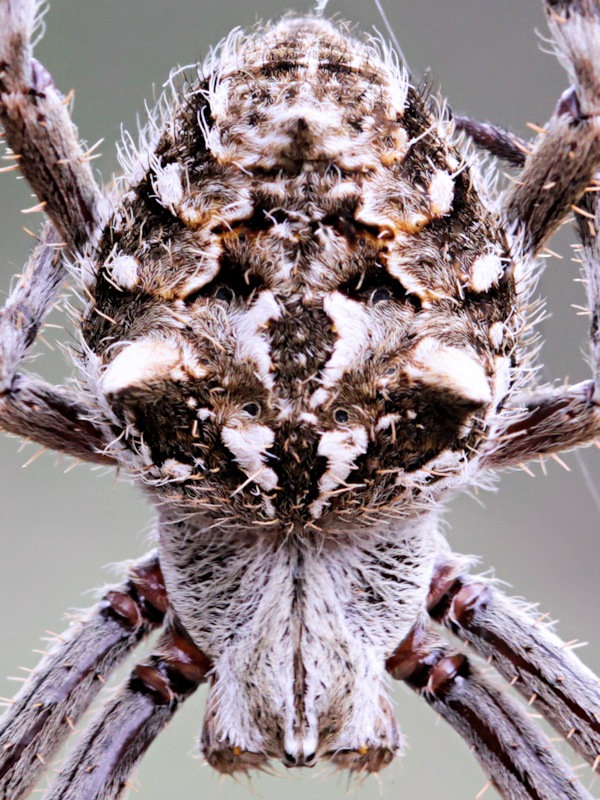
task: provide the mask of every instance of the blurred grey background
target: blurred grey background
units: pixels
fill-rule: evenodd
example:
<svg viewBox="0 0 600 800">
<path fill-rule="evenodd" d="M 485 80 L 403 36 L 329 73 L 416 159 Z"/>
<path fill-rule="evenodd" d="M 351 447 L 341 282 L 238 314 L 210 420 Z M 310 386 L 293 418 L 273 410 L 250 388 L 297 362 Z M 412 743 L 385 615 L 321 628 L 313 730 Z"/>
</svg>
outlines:
<svg viewBox="0 0 600 800">
<path fill-rule="evenodd" d="M 18 686 L 4 676 L 25 676 L 19 667 L 34 667 L 43 630 L 62 630 L 64 610 L 92 603 L 88 590 L 110 579 L 106 565 L 141 554 L 147 548 L 152 521 L 136 493 L 111 475 L 77 466 L 46 453 L 23 469 L 37 448 L 31 444 L 20 452 L 17 440 L 0 441 L 0 695 L 10 696 Z M 91 145 L 103 136 L 102 157 L 94 163 L 106 182 L 116 168 L 115 143 L 122 125 L 135 131 L 137 114 L 144 118 L 144 102 L 165 80 L 171 67 L 201 59 L 231 28 L 277 17 L 286 10 L 308 11 L 309 0 L 133 0 L 56 0 L 46 18 L 47 32 L 36 52 L 64 93 L 76 88 L 74 117 L 82 137 Z M 513 586 L 510 591 L 540 603 L 540 609 L 560 619 L 559 631 L 564 638 L 593 642 L 580 654 L 596 670 L 600 669 L 595 569 L 600 565 L 600 453 L 593 449 L 565 457 L 570 473 L 549 461 L 547 478 L 536 465 L 534 479 L 521 472 L 504 475 L 498 493 L 456 499 L 447 515 L 449 538 L 457 551 L 480 554 L 483 564 Z M 552 56 L 542 53 L 535 29 L 545 32 L 541 3 L 522 0 L 383 0 L 392 25 L 416 77 L 428 69 L 456 111 L 494 121 L 527 136 L 526 121 L 544 124 L 567 80 Z M 290 797 L 333 798 L 351 795 L 362 800 L 379 797 L 467 799 L 476 797 L 487 781 L 461 740 L 401 685 L 395 687 L 397 713 L 409 742 L 405 756 L 378 778 L 355 783 L 326 769 L 252 778 L 251 784 L 220 779 L 193 757 L 202 713 L 203 691 L 190 701 L 150 751 L 134 781 L 144 800 L 200 797 L 225 799 Z M 576 381 L 589 377 L 585 358 L 588 321 L 571 306 L 585 303 L 576 265 L 570 262 L 570 233 L 566 229 L 552 244 L 565 258 L 550 260 L 541 287 L 552 316 L 539 327 L 547 341 L 543 354 L 546 377 Z M 9 174 L 0 176 L 0 290 L 8 291 L 11 274 L 20 270 L 33 241 L 21 228 L 40 224 L 19 211 L 34 204 L 23 182 Z M 337 0 L 328 10 L 356 23 L 365 31 L 384 26 L 372 0 Z M 58 381 L 65 372 L 65 357 L 41 344 L 34 369 Z M 590 784 L 590 770 L 582 771 L 583 779 Z"/>
</svg>

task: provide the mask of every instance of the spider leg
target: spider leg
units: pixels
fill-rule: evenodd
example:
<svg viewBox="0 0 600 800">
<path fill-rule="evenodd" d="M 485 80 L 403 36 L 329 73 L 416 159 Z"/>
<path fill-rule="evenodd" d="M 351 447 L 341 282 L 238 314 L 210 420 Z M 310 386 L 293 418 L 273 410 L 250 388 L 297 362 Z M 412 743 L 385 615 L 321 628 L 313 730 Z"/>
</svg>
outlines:
<svg viewBox="0 0 600 800">
<path fill-rule="evenodd" d="M 526 156 L 530 150 L 530 144 L 516 135 L 490 123 L 479 121 L 469 117 L 453 115 L 453 119 L 457 130 L 465 132 L 477 146 L 485 150 L 515 167 L 524 167 Z"/>
<path fill-rule="evenodd" d="M 168 602 L 156 553 L 152 553 L 132 566 L 129 579 L 122 584 L 106 591 L 102 599 L 85 618 L 62 637 L 52 651 L 39 665 L 0 721 L 0 797 L 16 800 L 26 794 L 36 782 L 45 764 L 58 750 L 76 722 L 102 687 L 105 678 L 150 631 L 161 625 Z"/>
<path fill-rule="evenodd" d="M 546 0 L 546 9 L 558 56 L 573 82 L 572 88 L 565 92 L 543 134 L 538 139 L 505 203 L 505 214 L 523 241 L 526 256 L 535 252 L 570 210 L 574 210 L 583 249 L 583 263 L 592 323 L 592 349 L 594 380 L 511 399 L 510 406 L 501 411 L 495 428 L 482 451 L 481 466 L 495 468 L 512 466 L 536 457 L 591 443 L 600 435 L 600 247 L 599 243 L 600 217 L 594 173 L 600 164 L 600 61 L 600 0 Z M 486 128 L 467 120 L 461 126 L 485 147 Z"/>
<path fill-rule="evenodd" d="M 176 625 L 172 624 L 166 630 L 158 644 L 157 651 L 146 661 L 137 665 L 119 692 L 92 724 L 45 795 L 45 800 L 114 800 L 125 790 L 128 775 L 149 746 L 171 718 L 181 702 L 188 698 L 205 679 L 212 665 L 207 658 Z"/>
<path fill-rule="evenodd" d="M 560 223 L 590 183 L 600 163 L 600 23 L 600 0 L 545 0 L 546 12 L 558 57 L 572 79 L 573 85 L 559 100 L 554 114 L 545 127 L 545 132 L 538 137 L 521 173 L 505 199 L 504 212 L 508 221 L 522 239 L 527 254 L 535 252 Z"/>
<path fill-rule="evenodd" d="M 582 245 L 582 262 L 589 309 L 591 318 L 591 347 L 593 380 L 574 385 L 517 398 L 510 402 L 516 406 L 501 412 L 498 425 L 482 451 L 482 466 L 495 468 L 511 466 L 539 456 L 591 443 L 600 436 L 600 205 L 597 191 L 588 191 L 578 200 L 577 226 Z"/>
<path fill-rule="evenodd" d="M 100 194 L 70 118 L 65 99 L 56 89 L 48 72 L 32 55 L 31 36 L 37 25 L 36 15 L 40 7 L 38 0 L 0 0 L 0 120 L 4 128 L 6 142 L 13 152 L 16 162 L 57 229 L 69 245 L 78 248 L 87 243 L 98 220 L 97 206 Z"/>
<path fill-rule="evenodd" d="M 402 679 L 453 727 L 470 747 L 502 797 L 508 800 L 550 800 L 581 800 L 592 797 L 576 779 L 568 766 L 557 753 L 543 733 L 536 728 L 521 709 L 505 692 L 498 689 L 462 654 L 450 648 L 430 631 L 417 628 L 388 660 L 387 667 L 394 678 Z"/>
<path fill-rule="evenodd" d="M 29 438 L 47 447 L 85 460 L 103 464 L 113 464 L 114 460 L 106 449 L 113 436 L 94 421 L 100 417 L 99 412 L 87 407 L 81 399 L 63 387 L 55 387 L 39 379 L 16 371 L 34 340 L 45 315 L 52 307 L 62 283 L 65 271 L 56 231 L 48 224 L 27 265 L 23 276 L 0 313 L 0 428 L 17 435 Z"/>
<path fill-rule="evenodd" d="M 513 410 L 515 414 L 507 413 L 500 416 L 499 423 L 481 451 L 481 468 L 503 468 L 517 465 L 534 458 L 593 443 L 600 434 L 600 407 L 594 397 L 595 384 L 592 380 L 578 384 L 516 398 L 519 404 Z"/>
<path fill-rule="evenodd" d="M 600 767 L 600 689 L 598 677 L 585 667 L 555 634 L 528 613 L 515 601 L 508 598 L 488 583 L 465 574 L 445 581 L 443 576 L 432 585 L 433 603 L 429 613 L 434 620 L 444 625 L 474 648 L 477 653 L 488 660 L 544 717 L 597 772 Z"/>
<path fill-rule="evenodd" d="M 600 405 L 600 204 L 598 200 L 598 193 L 599 185 L 594 185 L 594 191 L 585 192 L 579 202 L 579 207 L 582 213 L 576 214 L 576 220 L 578 231 L 582 244 L 582 257 L 585 283 L 591 322 L 591 339 L 592 361 L 594 372 L 594 379 L 593 400 Z"/>
</svg>

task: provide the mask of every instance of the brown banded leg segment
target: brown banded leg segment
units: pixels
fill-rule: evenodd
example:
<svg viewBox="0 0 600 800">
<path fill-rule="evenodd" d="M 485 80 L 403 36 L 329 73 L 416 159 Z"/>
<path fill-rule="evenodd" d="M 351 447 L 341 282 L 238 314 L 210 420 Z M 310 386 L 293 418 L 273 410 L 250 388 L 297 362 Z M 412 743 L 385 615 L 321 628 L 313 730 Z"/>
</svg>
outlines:
<svg viewBox="0 0 600 800">
<path fill-rule="evenodd" d="M 529 143 L 516 135 L 492 124 L 476 120 L 469 117 L 453 115 L 453 119 L 457 130 L 465 132 L 478 147 L 507 162 L 512 166 L 520 168 L 524 165 L 530 147 Z"/>
<path fill-rule="evenodd" d="M 433 589 L 434 603 L 430 610 L 432 619 L 446 626 L 461 639 L 469 643 L 477 653 L 488 660 L 569 743 L 579 754 L 600 772 L 600 682 L 597 676 L 587 669 L 554 633 L 523 611 L 517 602 L 508 598 L 488 584 L 468 576 L 462 576 L 451 580 L 445 587 L 443 577 Z"/>
<path fill-rule="evenodd" d="M 35 670 L 0 722 L 0 798 L 19 799 L 36 783 L 42 770 L 72 731 L 73 726 L 103 686 L 104 680 L 148 633 L 162 624 L 168 603 L 157 555 L 153 553 L 131 567 L 129 580 L 109 590 L 84 619 L 65 634 Z"/>
<path fill-rule="evenodd" d="M 600 117 L 596 115 L 588 116 L 581 111 L 577 90 L 572 88 L 562 97 L 551 120 L 545 126 L 545 133 L 539 135 L 518 179 L 509 191 L 503 208 L 508 223 L 522 239 L 526 253 L 535 253 L 556 229 L 591 182 L 595 172 L 600 165 Z"/>
<path fill-rule="evenodd" d="M 600 164 L 600 0 L 545 0 L 546 14 L 558 57 L 572 80 L 572 88 L 563 94 L 552 117 L 537 140 L 518 181 L 509 193 L 505 207 L 508 221 L 514 224 L 523 238 L 526 249 L 530 252 L 537 250 L 558 225 L 592 180 L 594 173 Z"/>
<path fill-rule="evenodd" d="M 0 429 L 18 436 L 26 438 L 52 450 L 91 463 L 114 467 L 116 462 L 105 429 L 97 424 L 84 403 L 70 392 L 61 387 L 55 387 L 42 380 L 18 374 L 14 378 L 10 391 L 0 395 Z"/>
<path fill-rule="evenodd" d="M 129 679 L 92 724 L 45 795 L 43 800 L 116 800 L 126 788 L 128 776 L 154 739 L 163 729 L 178 707 L 204 681 L 211 667 L 211 663 L 182 630 L 174 626 L 167 629 L 159 641 L 157 651 L 149 659 L 135 667 Z"/>
<path fill-rule="evenodd" d="M 393 677 L 403 680 L 452 726 L 471 748 L 494 785 L 505 800 L 591 800 L 591 796 L 575 778 L 569 767 L 555 751 L 545 736 L 533 725 L 525 714 L 504 692 L 497 689 L 474 667 L 466 656 L 448 648 L 446 644 L 428 631 L 415 630 L 389 659 L 386 666 Z"/>
<path fill-rule="evenodd" d="M 482 468 L 503 468 L 517 465 L 534 458 L 593 443 L 600 435 L 600 405 L 595 397 L 595 382 L 587 381 L 579 384 L 517 398 L 519 405 L 514 408 L 508 408 L 506 417 L 500 420 L 492 434 L 482 448 L 480 454 L 480 464 Z"/>
<path fill-rule="evenodd" d="M 0 121 L 4 129 L 6 144 L 11 148 L 19 168 L 44 206 L 45 210 L 67 244 L 77 249 L 86 244 L 98 221 L 97 207 L 100 194 L 70 118 L 65 100 L 56 89 L 47 70 L 32 57 L 31 37 L 36 24 L 36 16 L 40 4 L 34 0 L 0 0 Z"/>
</svg>

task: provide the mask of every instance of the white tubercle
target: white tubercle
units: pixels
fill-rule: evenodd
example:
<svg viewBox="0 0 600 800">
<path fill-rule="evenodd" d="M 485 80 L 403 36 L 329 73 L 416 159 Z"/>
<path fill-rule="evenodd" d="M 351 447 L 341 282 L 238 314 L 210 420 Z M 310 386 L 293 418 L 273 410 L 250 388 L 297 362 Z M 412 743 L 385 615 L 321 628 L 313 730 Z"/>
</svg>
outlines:
<svg viewBox="0 0 600 800">
<path fill-rule="evenodd" d="M 155 176 L 152 183 L 158 201 L 166 208 L 175 213 L 183 198 L 182 171 L 181 165 L 177 163 L 170 163 L 163 167 L 159 167 L 155 169 Z"/>
<path fill-rule="evenodd" d="M 428 194 L 430 201 L 430 212 L 436 216 L 442 216 L 448 214 L 451 209 L 454 197 L 454 180 L 449 173 L 442 171 L 436 171 L 431 178 L 428 188 Z"/>
<path fill-rule="evenodd" d="M 139 265 L 137 261 L 133 256 L 127 255 L 120 255 L 116 254 L 107 262 L 106 266 L 114 283 L 119 287 L 126 290 L 132 290 L 139 282 Z"/>
<path fill-rule="evenodd" d="M 501 277 L 503 273 L 503 267 L 501 259 L 496 254 L 488 253 L 475 259 L 470 268 L 470 276 L 469 285 L 471 290 L 478 293 L 488 291 Z"/>
<path fill-rule="evenodd" d="M 193 469 L 191 465 L 183 463 L 173 458 L 169 458 L 164 461 L 162 467 L 162 471 L 173 481 L 184 481 L 192 475 Z"/>
<path fill-rule="evenodd" d="M 504 325 L 501 321 L 497 321 L 491 325 L 488 332 L 488 336 L 490 343 L 494 349 L 499 349 L 503 343 L 504 337 Z"/>
</svg>

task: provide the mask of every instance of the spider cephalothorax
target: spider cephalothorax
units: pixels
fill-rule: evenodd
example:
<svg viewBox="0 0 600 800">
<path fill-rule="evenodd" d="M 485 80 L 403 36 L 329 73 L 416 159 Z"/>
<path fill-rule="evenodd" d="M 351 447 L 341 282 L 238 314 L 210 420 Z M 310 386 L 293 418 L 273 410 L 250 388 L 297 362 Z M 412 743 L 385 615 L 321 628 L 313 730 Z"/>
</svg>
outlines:
<svg viewBox="0 0 600 800">
<path fill-rule="evenodd" d="M 600 703 L 596 680 L 562 644 L 486 581 L 467 575 L 468 561 L 451 552 L 439 530 L 439 501 L 463 485 L 480 482 L 487 471 L 594 440 L 600 430 L 596 382 L 533 394 L 526 359 L 537 251 L 577 200 L 590 305 L 598 317 L 597 192 L 584 192 L 600 164 L 598 0 L 546 1 L 550 25 L 575 81 L 533 149 L 508 133 L 452 114 L 421 95 L 384 44 L 359 41 L 321 18 L 287 18 L 250 35 L 233 34 L 194 77 L 164 101 L 139 151 L 130 152 L 118 188 L 102 201 L 69 122 L 62 99 L 28 47 L 35 7 L 26 0 L 0 0 L 0 114 L 8 142 L 50 217 L 30 266 L 0 316 L 0 425 L 71 455 L 120 467 L 145 491 L 156 509 L 158 546 L 45 658 L 0 725 L 0 794 L 13 800 L 23 796 L 95 694 L 99 681 L 152 628 L 166 628 L 153 656 L 141 663 L 90 729 L 50 789 L 51 800 L 117 798 L 129 771 L 181 702 L 206 679 L 210 685 L 201 743 L 207 761 L 221 772 L 247 771 L 277 757 L 288 766 L 309 766 L 324 758 L 354 771 L 376 772 L 400 752 L 401 738 L 385 688 L 389 675 L 407 681 L 463 735 L 506 798 L 587 798 L 586 791 L 520 709 L 434 630 L 443 623 L 484 656 L 521 691 L 596 769 L 600 747 Z M 51 387 L 16 370 L 56 295 L 68 263 L 87 303 L 82 316 L 78 389 Z M 521 170 L 513 187 L 499 198 L 483 179 L 471 150 L 455 134 L 456 127 Z"/>
</svg>

